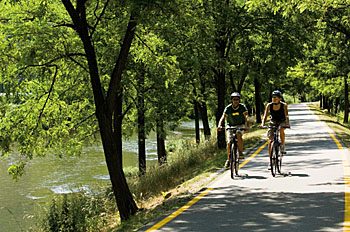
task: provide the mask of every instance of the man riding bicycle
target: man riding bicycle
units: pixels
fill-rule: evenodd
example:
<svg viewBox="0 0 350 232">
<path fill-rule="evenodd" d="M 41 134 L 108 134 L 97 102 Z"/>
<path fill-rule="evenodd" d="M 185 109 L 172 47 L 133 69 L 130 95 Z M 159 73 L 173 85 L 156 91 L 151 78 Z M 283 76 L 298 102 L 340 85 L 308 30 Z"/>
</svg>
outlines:
<svg viewBox="0 0 350 232">
<path fill-rule="evenodd" d="M 221 118 L 217 129 L 221 132 L 225 119 L 227 119 L 228 126 L 232 127 L 241 128 L 245 128 L 245 130 L 249 130 L 250 121 L 247 109 L 245 105 L 240 102 L 241 95 L 237 92 L 231 93 L 231 102 L 233 102 L 226 107 Z M 231 143 L 232 139 L 235 135 L 232 130 L 227 130 L 227 156 L 228 158 L 225 164 L 225 168 L 230 168 L 230 163 L 229 159 Z M 238 130 L 237 133 L 237 140 L 239 156 L 240 159 L 244 159 L 243 150 L 243 140 L 242 136 L 244 131 Z"/>
<path fill-rule="evenodd" d="M 280 133 L 280 137 L 282 146 L 281 151 L 282 153 L 286 153 L 285 142 L 285 134 L 284 129 L 290 127 L 289 124 L 288 108 L 286 103 L 282 102 L 282 94 L 280 91 L 276 90 L 272 92 L 272 102 L 268 104 L 267 104 L 262 122 L 261 127 L 264 127 L 268 115 L 270 112 L 270 121 L 269 126 L 272 127 L 277 127 L 281 124 Z M 269 156 L 271 152 L 271 144 L 273 140 L 275 129 L 271 128 L 269 128 L 268 132 L 268 136 L 269 140 L 268 148 Z"/>
</svg>

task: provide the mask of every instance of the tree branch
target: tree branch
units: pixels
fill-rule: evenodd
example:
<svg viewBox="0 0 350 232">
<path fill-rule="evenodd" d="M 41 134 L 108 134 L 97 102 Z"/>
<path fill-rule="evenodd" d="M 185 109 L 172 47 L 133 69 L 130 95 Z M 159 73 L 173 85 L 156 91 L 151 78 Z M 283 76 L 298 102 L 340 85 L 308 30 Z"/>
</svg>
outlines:
<svg viewBox="0 0 350 232">
<path fill-rule="evenodd" d="M 54 87 L 56 80 L 58 70 L 58 66 L 57 65 L 53 65 L 50 67 L 55 67 L 55 72 L 52 83 L 51 84 L 48 94 L 48 97 L 47 97 L 43 107 L 42 108 L 37 122 L 36 126 L 33 131 L 34 132 L 36 131 L 40 123 L 41 119 L 42 116 L 48 102 Z"/>
<path fill-rule="evenodd" d="M 151 49 L 147 44 L 147 43 L 143 41 L 137 33 L 135 33 L 135 35 L 141 42 L 143 44 L 151 51 L 151 53 L 155 55 L 156 56 L 157 56 L 156 52 Z"/>
<path fill-rule="evenodd" d="M 99 17 L 97 17 L 97 20 L 95 24 L 92 29 L 91 36 L 93 35 L 96 30 L 96 29 L 98 25 L 101 20 L 102 17 L 105 13 L 107 7 L 110 1 L 111 0 L 107 0 Z M 98 7 L 98 4 L 97 5 Z"/>
<path fill-rule="evenodd" d="M 114 108 L 116 104 L 118 91 L 120 90 L 120 85 L 121 81 L 122 73 L 125 67 L 130 48 L 134 37 L 137 23 L 136 24 L 135 17 L 135 13 L 132 13 L 130 17 L 126 32 L 125 33 L 124 39 L 119 55 L 112 73 L 110 82 L 107 95 L 107 102 L 109 109 L 114 109 Z"/>
</svg>

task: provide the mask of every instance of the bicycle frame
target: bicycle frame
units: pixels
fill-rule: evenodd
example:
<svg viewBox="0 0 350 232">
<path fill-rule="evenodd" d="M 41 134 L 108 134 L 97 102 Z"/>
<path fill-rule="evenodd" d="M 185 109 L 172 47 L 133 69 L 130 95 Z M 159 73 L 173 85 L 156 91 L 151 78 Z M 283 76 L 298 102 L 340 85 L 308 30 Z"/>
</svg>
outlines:
<svg viewBox="0 0 350 232">
<path fill-rule="evenodd" d="M 273 141 L 277 144 L 280 145 L 281 143 L 279 139 L 279 134 L 281 128 L 283 128 L 279 125 L 278 127 L 269 127 L 276 130 L 274 132 L 274 137 Z"/>
<path fill-rule="evenodd" d="M 271 144 L 271 151 L 269 155 L 271 168 L 271 173 L 274 178 L 278 170 L 279 175 L 280 173 L 281 175 L 282 160 L 281 145 L 282 145 L 279 139 L 280 129 L 283 128 L 280 124 L 279 126 L 269 126 L 269 128 L 274 129 L 274 136 L 273 140 Z"/>
<path fill-rule="evenodd" d="M 237 176 L 238 175 L 239 163 L 239 158 L 237 152 L 238 146 L 237 135 L 237 131 L 242 130 L 244 130 L 244 128 L 227 127 L 226 130 L 233 130 L 234 136 L 231 137 L 230 146 L 230 162 L 231 176 L 232 180 L 234 178 L 234 174 L 235 172 Z"/>
</svg>

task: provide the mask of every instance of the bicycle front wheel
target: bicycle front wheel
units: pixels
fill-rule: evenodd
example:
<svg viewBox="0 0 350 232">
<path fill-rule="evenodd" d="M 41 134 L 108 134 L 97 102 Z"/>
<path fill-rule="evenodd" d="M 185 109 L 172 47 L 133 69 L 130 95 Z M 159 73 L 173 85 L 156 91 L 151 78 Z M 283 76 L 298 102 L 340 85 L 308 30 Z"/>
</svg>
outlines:
<svg viewBox="0 0 350 232">
<path fill-rule="evenodd" d="M 281 174 L 282 164 L 282 157 L 281 148 L 281 144 L 277 147 L 275 148 L 277 148 L 276 153 L 276 157 L 278 173 Z"/>
<path fill-rule="evenodd" d="M 275 177 L 277 170 L 276 149 L 274 141 L 271 145 L 270 161 L 271 169 L 271 173 L 273 177 Z"/>
<path fill-rule="evenodd" d="M 235 169 L 234 160 L 234 144 L 232 144 L 230 148 L 230 155 L 229 159 L 230 163 L 231 179 L 234 179 L 234 167 Z"/>
<path fill-rule="evenodd" d="M 239 156 L 237 150 L 237 146 L 234 146 L 234 163 L 235 169 L 234 167 L 235 171 L 235 173 L 238 177 L 239 162 Z"/>
</svg>

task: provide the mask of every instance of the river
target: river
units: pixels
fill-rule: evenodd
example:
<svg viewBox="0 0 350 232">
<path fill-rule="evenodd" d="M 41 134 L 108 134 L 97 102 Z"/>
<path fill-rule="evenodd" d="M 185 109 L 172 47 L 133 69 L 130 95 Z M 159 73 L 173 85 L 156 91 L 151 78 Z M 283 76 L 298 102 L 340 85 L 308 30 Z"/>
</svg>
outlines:
<svg viewBox="0 0 350 232">
<path fill-rule="evenodd" d="M 92 190 L 97 187 L 101 186 L 105 186 L 109 184 L 109 178 L 105 162 L 103 150 L 102 146 L 93 146 L 85 149 L 80 157 L 65 157 L 61 158 L 51 155 L 39 158 L 35 158 L 29 162 L 25 170 L 25 174 L 16 182 L 13 182 L 11 176 L 8 175 L 7 169 L 12 160 L 11 156 L 0 161 L 0 232 L 26 231 L 35 221 L 33 218 L 34 210 L 46 205 L 47 201 L 52 198 L 55 194 L 64 194 L 84 190 Z M 137 137 L 134 136 L 123 142 L 123 163 L 124 167 L 138 167 L 137 149 Z M 166 141 L 175 140 L 181 138 L 183 139 L 194 138 L 194 121 L 182 123 L 176 130 L 170 132 Z M 157 161 L 156 146 L 156 138 L 152 133 L 146 141 L 147 165 Z"/>
</svg>

